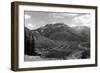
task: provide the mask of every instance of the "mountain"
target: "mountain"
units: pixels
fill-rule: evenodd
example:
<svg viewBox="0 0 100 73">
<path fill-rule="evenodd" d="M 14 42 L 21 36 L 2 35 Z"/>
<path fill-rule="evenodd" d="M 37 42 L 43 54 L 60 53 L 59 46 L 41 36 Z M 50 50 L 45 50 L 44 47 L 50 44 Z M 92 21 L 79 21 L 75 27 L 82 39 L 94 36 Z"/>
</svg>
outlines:
<svg viewBox="0 0 100 73">
<path fill-rule="evenodd" d="M 86 40 L 84 41 L 90 41 L 90 28 L 85 26 L 76 26 L 78 27 L 73 27 L 74 31 L 75 29 L 77 33 L 78 34 Z"/>
<path fill-rule="evenodd" d="M 38 31 L 32 31 L 33 36 L 34 34 L 33 38 L 35 42 L 35 47 L 40 48 L 50 48 L 54 47 L 58 45 L 58 43 L 53 40 L 41 35 L 40 34 Z"/>
<path fill-rule="evenodd" d="M 84 48 L 85 47 L 79 47 L 82 46 L 84 45 L 81 43 L 86 42 L 86 43 L 84 43 L 86 48 L 88 46 L 87 44 L 89 44 L 89 40 L 88 43 L 87 42 L 87 41 L 90 37 L 89 38 L 90 34 L 90 28 L 86 27 L 70 27 L 67 25 L 63 23 L 57 23 L 55 24 L 48 24 L 35 30 L 29 30 L 26 26 L 25 29 L 25 54 L 30 55 L 42 55 L 46 57 L 53 57 L 51 58 L 56 57 L 61 58 L 63 55 L 64 60 L 66 57 L 67 56 L 73 54 L 74 51 L 74 53 L 78 52 L 77 53 L 79 52 L 83 52 Z M 82 53 L 80 53 L 78 53 L 80 54 Z M 52 56 L 53 55 L 55 56 Z"/>
<path fill-rule="evenodd" d="M 48 24 L 45 26 L 41 28 L 37 29 L 37 30 L 40 34 L 53 40 L 66 41 L 84 41 L 84 38 L 77 33 L 76 30 L 63 23 L 58 23 L 54 24 Z"/>
<path fill-rule="evenodd" d="M 25 54 L 30 55 L 37 55 L 36 51 L 38 48 L 43 49 L 49 48 L 53 48 L 59 45 L 59 43 L 44 36 L 40 35 L 40 33 L 38 31 L 30 30 L 29 29 L 25 27 L 24 29 L 25 35 L 24 33 L 25 37 L 24 35 L 25 39 L 24 43 L 25 45 L 24 44 L 25 48 Z"/>
</svg>

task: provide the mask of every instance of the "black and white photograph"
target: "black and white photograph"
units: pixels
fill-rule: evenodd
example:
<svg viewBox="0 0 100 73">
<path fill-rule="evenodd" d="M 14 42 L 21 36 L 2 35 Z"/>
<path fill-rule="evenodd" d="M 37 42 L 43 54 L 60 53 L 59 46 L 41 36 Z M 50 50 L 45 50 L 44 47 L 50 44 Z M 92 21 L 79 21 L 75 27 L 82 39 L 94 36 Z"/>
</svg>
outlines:
<svg viewBox="0 0 100 73">
<path fill-rule="evenodd" d="M 24 23 L 25 21 L 24 30 L 24 36 L 25 42 L 24 40 L 25 53 L 24 51 L 25 56 L 24 60 L 27 61 L 37 61 L 54 60 L 62 60 L 79 59 L 87 59 L 91 57 L 90 54 L 90 32 L 91 18 L 91 14 L 87 13 L 80 13 L 62 12 L 52 12 L 34 11 L 24 11 Z"/>
<path fill-rule="evenodd" d="M 12 24 L 11 30 L 12 35 L 11 42 L 12 40 L 11 59 L 11 64 L 12 70 L 17 71 L 36 70 L 56 69 L 63 68 L 69 68 L 84 67 L 88 67 L 97 66 L 97 7 L 95 6 L 72 5 L 64 4 L 58 4 L 42 3 L 22 2 L 13 2 L 11 11 L 12 13 L 12 20 L 11 18 Z"/>
</svg>

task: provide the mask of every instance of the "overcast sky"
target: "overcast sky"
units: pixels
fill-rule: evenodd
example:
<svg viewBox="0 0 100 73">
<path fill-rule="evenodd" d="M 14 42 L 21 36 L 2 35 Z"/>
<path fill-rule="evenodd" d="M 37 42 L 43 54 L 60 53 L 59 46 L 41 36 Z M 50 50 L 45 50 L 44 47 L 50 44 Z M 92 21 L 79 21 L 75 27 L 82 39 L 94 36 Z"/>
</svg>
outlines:
<svg viewBox="0 0 100 73">
<path fill-rule="evenodd" d="M 91 17 L 91 15 L 86 13 L 72 13 L 68 12 L 70 13 L 66 12 L 44 12 L 30 11 L 25 11 L 25 27 L 26 27 L 32 30 L 33 28 L 33 30 L 38 28 L 47 24 L 62 23 L 69 25 L 70 27 L 81 26 L 85 26 L 90 27 Z"/>
</svg>

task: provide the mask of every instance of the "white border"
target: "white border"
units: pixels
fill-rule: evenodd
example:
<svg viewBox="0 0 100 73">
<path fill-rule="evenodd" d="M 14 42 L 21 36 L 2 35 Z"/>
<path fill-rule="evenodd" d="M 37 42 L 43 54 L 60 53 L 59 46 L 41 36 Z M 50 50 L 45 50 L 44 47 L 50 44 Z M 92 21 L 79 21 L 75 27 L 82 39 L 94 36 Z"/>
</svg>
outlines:
<svg viewBox="0 0 100 73">
<path fill-rule="evenodd" d="M 41 67 L 56 66 L 71 65 L 75 65 L 90 64 L 95 64 L 95 10 L 91 9 L 87 9 L 75 8 L 62 8 L 58 7 L 60 8 L 56 7 L 50 7 L 36 6 L 29 6 L 25 5 L 27 6 L 21 5 L 19 5 L 19 55 L 18 53 L 19 59 L 19 68 L 26 68 L 30 67 L 28 68 L 33 67 L 31 68 L 37 67 Z M 91 59 L 85 59 L 77 60 L 79 59 L 75 60 L 64 60 L 60 61 L 62 60 L 54 61 L 39 61 L 35 62 L 37 61 L 33 62 L 24 62 L 24 12 L 25 10 L 34 11 L 45 11 L 60 12 L 69 12 L 84 13 L 90 13 L 91 15 Z"/>
</svg>

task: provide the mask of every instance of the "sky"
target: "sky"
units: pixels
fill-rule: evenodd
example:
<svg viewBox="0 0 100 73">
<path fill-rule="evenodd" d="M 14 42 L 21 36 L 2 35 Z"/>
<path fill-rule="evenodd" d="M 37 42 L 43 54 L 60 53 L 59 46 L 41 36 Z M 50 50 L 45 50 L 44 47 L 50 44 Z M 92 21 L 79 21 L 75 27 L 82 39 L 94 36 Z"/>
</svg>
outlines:
<svg viewBox="0 0 100 73">
<path fill-rule="evenodd" d="M 47 24 L 63 23 L 66 24 L 71 27 L 81 26 L 85 26 L 90 27 L 91 22 L 90 24 L 91 20 L 91 15 L 87 13 L 77 13 L 63 12 L 49 12 L 35 11 L 25 11 L 24 15 L 25 27 L 30 28 L 28 29 L 33 30 L 41 27 L 46 25 Z"/>
</svg>

